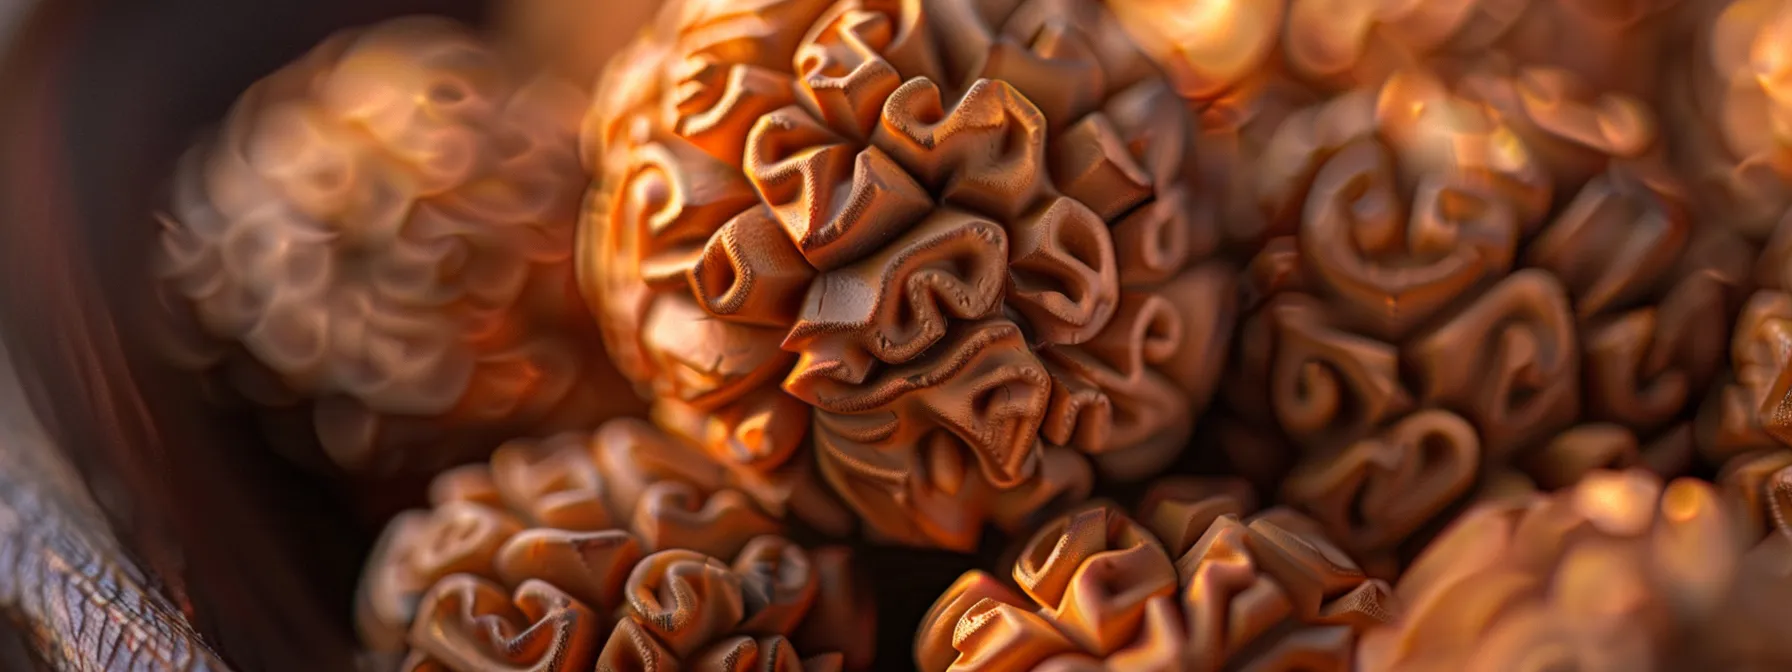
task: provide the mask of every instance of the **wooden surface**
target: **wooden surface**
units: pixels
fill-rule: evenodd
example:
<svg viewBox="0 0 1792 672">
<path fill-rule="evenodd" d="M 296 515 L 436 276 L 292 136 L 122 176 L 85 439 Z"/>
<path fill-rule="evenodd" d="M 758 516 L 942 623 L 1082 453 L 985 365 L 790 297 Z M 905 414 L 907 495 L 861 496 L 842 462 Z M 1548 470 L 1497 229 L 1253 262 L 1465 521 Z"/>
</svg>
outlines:
<svg viewBox="0 0 1792 672">
<path fill-rule="evenodd" d="M 225 666 L 196 638 L 182 614 L 151 588 L 146 576 L 125 554 L 72 468 L 58 454 L 29 410 L 8 357 L 0 345 L 0 608 L 36 655 L 40 666 L 58 670 L 226 670 Z"/>
</svg>

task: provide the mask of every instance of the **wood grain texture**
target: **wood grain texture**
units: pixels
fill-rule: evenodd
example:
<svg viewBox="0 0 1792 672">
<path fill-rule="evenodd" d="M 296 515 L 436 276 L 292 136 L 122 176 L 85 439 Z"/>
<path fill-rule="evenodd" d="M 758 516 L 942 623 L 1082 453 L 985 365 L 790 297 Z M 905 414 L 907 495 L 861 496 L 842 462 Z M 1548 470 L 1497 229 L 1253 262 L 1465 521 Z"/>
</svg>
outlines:
<svg viewBox="0 0 1792 672">
<path fill-rule="evenodd" d="M 86 671 L 92 670 L 198 671 L 227 669 L 186 624 L 184 616 L 154 589 L 145 574 L 128 558 L 72 468 L 58 454 L 31 413 L 4 350 L 0 348 L 0 607 L 43 663 L 55 670 Z"/>
<path fill-rule="evenodd" d="M 160 593 L 122 547 L 65 455 L 50 441 L 32 410 L 6 347 L 0 343 L 0 615 L 0 670 L 227 670 L 187 625 L 186 618 Z M 6 38 L 8 63 L 18 64 L 30 53 L 16 28 L 32 3 L 4 2 L 0 12 L 0 38 Z M 8 167 L 29 154 L 20 145 L 7 145 Z M 27 229 L 14 209 L 5 222 L 12 235 Z M 9 75 L 4 89 L 16 95 L 25 89 L 25 80 Z"/>
</svg>

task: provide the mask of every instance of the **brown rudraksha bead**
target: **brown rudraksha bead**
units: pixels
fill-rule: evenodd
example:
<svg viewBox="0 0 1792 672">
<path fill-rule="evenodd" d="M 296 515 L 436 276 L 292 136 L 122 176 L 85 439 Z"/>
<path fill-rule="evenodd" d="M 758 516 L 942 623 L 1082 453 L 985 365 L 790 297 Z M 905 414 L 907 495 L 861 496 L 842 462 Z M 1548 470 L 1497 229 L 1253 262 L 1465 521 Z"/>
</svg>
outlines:
<svg viewBox="0 0 1792 672">
<path fill-rule="evenodd" d="M 917 633 L 915 656 L 921 671 L 1122 670 L 1204 672 L 1232 669 L 1347 670 L 1358 632 L 1394 617 L 1387 584 L 1367 577 L 1306 518 L 1282 508 L 1242 518 L 1252 505 L 1249 491 L 1219 483 L 1165 481 L 1148 493 L 1135 520 L 1108 503 L 1089 506 L 1048 524 L 1026 544 L 1011 574 L 1020 592 L 984 572 L 968 572 L 937 601 Z"/>
<path fill-rule="evenodd" d="M 1769 289 L 1756 292 L 1748 301 L 1736 323 L 1730 353 L 1730 376 L 1713 389 L 1699 415 L 1698 446 L 1708 460 L 1719 464 L 1764 450 L 1784 450 L 1792 440 L 1792 355 L 1792 294 Z"/>
<path fill-rule="evenodd" d="M 600 184 L 581 223 L 580 280 L 620 368 L 656 400 L 658 415 L 711 417 L 717 458 L 773 466 L 803 452 L 878 539 L 967 550 L 986 523 L 1021 529 L 1042 506 L 1086 492 L 1091 462 L 1110 476 L 1135 480 L 1160 469 L 1179 453 L 1215 386 L 1233 319 L 1234 275 L 1216 256 L 1218 234 L 1196 206 L 1192 122 L 1187 108 L 1096 0 L 847 0 L 692 0 L 670 2 L 655 30 L 617 57 L 599 89 L 582 137 Z"/>
<path fill-rule="evenodd" d="M 1792 662 L 1788 624 L 1761 603 L 1761 594 L 1783 599 L 1792 589 L 1792 555 L 1782 534 L 1756 544 L 1740 532 L 1730 510 L 1710 483 L 1684 478 L 1665 485 L 1651 472 L 1597 471 L 1563 492 L 1477 506 L 1455 522 L 1414 564 L 1395 589 L 1404 610 L 1402 619 L 1363 634 L 1357 669 L 1367 672 L 1434 670 L 1486 671 L 1564 669 L 1598 672 L 1698 669 L 1783 669 Z"/>
<path fill-rule="evenodd" d="M 1733 457 L 1724 463 L 1718 480 L 1723 494 L 1741 518 L 1744 532 L 1762 535 L 1776 531 L 1792 540 L 1792 491 L 1792 450 L 1763 450 Z"/>
<path fill-rule="evenodd" d="M 1606 90 L 1642 94 L 1655 89 L 1661 41 L 1671 35 L 1672 11 L 1681 0 L 1642 0 L 1638 2 L 1455 0 L 1421 3 L 1381 0 L 1264 0 L 1200 3 L 1198 7 L 1176 0 L 1108 0 L 1123 25 L 1145 49 L 1161 61 L 1180 92 L 1203 103 L 1221 103 L 1257 95 L 1281 79 L 1327 95 L 1382 80 L 1403 67 L 1422 63 L 1440 71 L 1458 71 L 1491 64 L 1519 68 L 1553 68 Z M 1539 97 L 1539 110 L 1549 100 Z"/>
<path fill-rule="evenodd" d="M 432 509 L 401 514 L 391 521 L 369 560 L 357 597 L 356 624 L 369 650 L 390 656 L 407 651 L 404 670 L 537 670 L 644 669 L 667 670 L 803 669 L 864 669 L 871 661 L 875 627 L 869 587 L 855 573 L 847 548 L 804 549 L 781 537 L 784 525 L 730 480 L 729 471 L 643 421 L 613 420 L 594 434 L 564 434 L 546 440 L 511 442 L 495 452 L 490 462 L 443 472 L 431 486 Z"/>
<path fill-rule="evenodd" d="M 1470 504 L 1568 487 L 1597 470 L 1638 467 L 1657 474 L 1683 474 L 1693 463 L 1694 448 L 1690 429 L 1683 427 L 1643 444 L 1630 429 L 1611 423 L 1582 423 L 1541 442 L 1514 463 L 1503 465 L 1477 465 L 1474 453 L 1463 448 L 1475 445 L 1473 428 L 1458 417 L 1436 410 L 1414 413 L 1378 436 L 1358 441 L 1328 459 L 1308 458 L 1281 484 L 1282 499 L 1309 514 L 1326 534 L 1376 577 L 1398 577 L 1403 560 L 1410 559 L 1437 529 Z"/>
<path fill-rule="evenodd" d="M 1777 0 L 1716 0 L 1692 3 L 1688 18 L 1697 32 L 1668 72 L 1661 105 L 1672 134 L 1677 159 L 1705 216 L 1741 234 L 1766 252 L 1757 273 L 1758 284 L 1787 291 L 1784 260 L 1792 241 L 1792 227 L 1781 226 L 1792 201 L 1792 105 L 1792 59 L 1792 8 Z"/>
<path fill-rule="evenodd" d="M 1738 233 L 1759 253 L 1752 268 L 1752 284 L 1760 289 L 1735 325 L 1731 377 L 1713 391 L 1700 417 L 1699 445 L 1713 463 L 1792 442 L 1792 400 L 1788 400 L 1788 350 L 1792 344 L 1792 247 L 1792 145 L 1792 79 L 1792 8 L 1774 0 L 1738 0 L 1701 3 L 1695 13 L 1696 41 L 1668 78 L 1671 95 L 1664 97 L 1664 109 L 1675 130 L 1677 164 L 1693 186 L 1702 217 Z"/>
<path fill-rule="evenodd" d="M 1530 151 L 1547 160 L 1556 179 L 1578 181 L 1597 173 L 1607 155 L 1633 158 L 1651 150 L 1656 130 L 1646 103 L 1658 87 L 1657 65 L 1673 32 L 1679 0 L 1643 0 L 1636 2 L 1501 0 L 1259 0 L 1191 3 L 1183 0 L 1110 0 L 1108 4 L 1131 36 L 1162 65 L 1174 87 L 1200 112 L 1202 174 L 1228 238 L 1247 240 L 1291 233 L 1299 224 L 1261 201 L 1259 186 L 1265 174 L 1285 169 L 1286 156 L 1269 153 L 1278 131 L 1305 107 L 1365 87 L 1374 88 L 1414 66 L 1450 81 L 1486 89 L 1486 101 L 1505 112 L 1512 132 L 1532 145 Z"/>
<path fill-rule="evenodd" d="M 1682 190 L 1659 162 L 1587 152 L 1583 158 L 1601 157 L 1585 179 L 1564 177 L 1528 138 L 1537 135 L 1535 120 L 1513 119 L 1496 95 L 1512 82 L 1470 77 L 1454 87 L 1423 73 L 1399 72 L 1379 86 L 1357 90 L 1292 115 L 1273 138 L 1259 195 L 1295 235 L 1273 239 L 1246 272 L 1247 303 L 1223 397 L 1230 413 L 1285 440 L 1297 454 L 1281 500 L 1327 519 L 1334 539 L 1364 562 L 1401 547 L 1429 523 L 1436 523 L 1494 468 L 1529 470 L 1540 485 L 1563 486 L 1591 466 L 1611 466 L 1595 454 L 1642 453 L 1634 459 L 1675 473 L 1691 463 L 1691 414 L 1720 367 L 1741 279 L 1727 275 L 1747 253 L 1690 218 Z"/>
<path fill-rule="evenodd" d="M 475 457 L 513 435 L 593 426 L 605 417 L 641 408 L 597 345 L 597 330 L 577 293 L 571 253 L 579 199 L 586 181 L 574 151 L 579 99 L 546 82 L 522 83 L 475 35 L 447 20 L 417 16 L 338 34 L 242 94 L 215 138 L 189 155 L 181 167 L 158 258 L 166 308 L 174 315 L 187 365 L 211 370 L 275 421 L 271 434 L 314 436 L 334 463 L 356 472 L 426 471 Z"/>
</svg>

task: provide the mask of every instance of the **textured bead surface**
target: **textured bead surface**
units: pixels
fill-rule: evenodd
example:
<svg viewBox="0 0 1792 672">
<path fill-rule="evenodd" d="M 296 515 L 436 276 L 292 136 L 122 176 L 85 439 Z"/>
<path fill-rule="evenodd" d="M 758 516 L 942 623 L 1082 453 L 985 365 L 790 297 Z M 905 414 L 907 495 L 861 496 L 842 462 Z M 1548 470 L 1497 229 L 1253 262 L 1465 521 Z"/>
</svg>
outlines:
<svg viewBox="0 0 1792 672">
<path fill-rule="evenodd" d="M 366 567 L 355 615 L 364 644 L 403 669 L 857 669 L 872 665 L 873 609 L 844 548 L 805 545 L 826 537 L 872 552 L 956 554 L 956 584 L 894 587 L 937 602 L 918 625 L 912 661 L 925 670 L 1628 670 L 1792 668 L 1792 323 L 1792 10 L 1781 0 L 671 0 L 632 42 L 596 43 L 591 7 L 555 0 L 524 0 L 507 45 L 574 86 L 518 75 L 479 40 L 446 23 L 407 19 L 344 35 L 247 93 L 216 140 L 188 161 L 162 242 L 170 306 L 209 340 L 194 359 L 256 403 L 298 418 L 342 467 L 436 471 L 513 437 L 581 431 L 503 445 L 485 462 L 438 473 L 430 507 L 394 518 Z M 591 71 L 609 46 L 621 49 L 593 85 Z M 1002 536 L 1026 540 L 993 564 Z"/>
<path fill-rule="evenodd" d="M 1424 553 L 1398 584 L 1397 595 L 1407 608 L 1402 620 L 1364 635 L 1358 665 L 1364 671 L 1457 669 L 1470 670 L 1567 669 L 1595 671 L 1709 669 L 1776 669 L 1792 663 L 1786 620 L 1767 604 L 1791 590 L 1787 569 L 1792 566 L 1790 538 L 1776 533 L 1757 543 L 1757 535 L 1740 534 L 1731 513 L 1711 484 L 1683 478 L 1664 485 L 1660 478 L 1643 471 L 1597 471 L 1562 492 L 1482 505 L 1464 514 Z"/>
<path fill-rule="evenodd" d="M 1287 235 L 1271 239 L 1247 275 L 1244 315 L 1223 397 L 1227 412 L 1287 449 L 1292 470 L 1281 486 L 1283 501 L 1332 520 L 1339 542 L 1366 560 L 1397 551 L 1417 530 L 1445 519 L 1461 496 L 1499 470 L 1516 470 L 1545 487 L 1564 487 L 1589 466 L 1645 464 L 1676 475 L 1692 466 L 1694 430 L 1689 418 L 1724 365 L 1728 328 L 1746 281 L 1747 246 L 1727 229 L 1691 217 L 1685 188 L 1659 157 L 1604 154 L 1582 173 L 1553 155 L 1549 143 L 1568 140 L 1507 107 L 1530 81 L 1494 76 L 1441 77 L 1406 70 L 1291 114 L 1270 139 L 1261 198 Z M 1647 136 L 1633 141 L 1655 148 L 1659 141 Z"/>
<path fill-rule="evenodd" d="M 1026 543 L 1012 569 L 1013 587 L 986 572 L 969 572 L 944 593 L 920 625 L 914 650 L 919 669 L 930 672 L 981 670 L 1132 670 L 1204 672 L 1233 669 L 1348 670 L 1359 631 L 1393 618 L 1397 610 L 1387 583 L 1368 577 L 1307 518 L 1282 508 L 1255 513 L 1249 488 L 1237 482 L 1176 479 L 1154 485 L 1134 518 L 1112 504 L 1094 503 L 1047 524 Z"/>
<path fill-rule="evenodd" d="M 777 670 L 855 670 L 871 665 L 876 621 L 869 587 L 856 572 L 850 550 L 840 547 L 804 548 L 781 536 L 787 527 L 702 454 L 640 421 L 617 420 L 592 433 L 563 434 L 544 441 L 515 441 L 499 449 L 488 463 L 444 472 L 432 485 L 433 508 L 403 513 L 388 525 L 363 574 L 355 614 L 363 644 L 411 670 L 588 670 L 592 669 Z"/>
<path fill-rule="evenodd" d="M 340 33 L 244 93 L 214 139 L 188 156 L 178 172 L 172 210 L 165 218 L 159 257 L 166 306 L 186 330 L 179 346 L 188 365 L 213 371 L 239 395 L 267 410 L 276 443 L 313 436 L 336 465 L 359 472 L 427 471 L 477 456 L 516 434 L 591 425 L 610 414 L 639 409 L 639 401 L 620 389 L 573 283 L 572 242 L 578 201 L 586 180 L 573 150 L 577 94 L 546 80 L 522 79 L 470 31 L 444 19 L 415 17 Z"/>
<path fill-rule="evenodd" d="M 583 142 L 598 183 L 583 220 L 579 248 L 581 281 L 619 366 L 668 413 L 714 417 L 709 450 L 719 458 L 773 466 L 805 450 L 777 443 L 808 440 L 821 473 L 877 539 L 968 550 L 987 523 L 1016 530 L 1048 502 L 1081 497 L 1095 470 L 1128 480 L 1162 469 L 1181 450 L 1216 383 L 1233 319 L 1234 274 L 1215 256 L 1222 244 L 1196 190 L 1191 112 L 1103 6 L 1092 0 L 967 1 L 963 0 L 693 0 L 668 3 L 659 25 L 613 61 L 585 123 Z"/>
</svg>

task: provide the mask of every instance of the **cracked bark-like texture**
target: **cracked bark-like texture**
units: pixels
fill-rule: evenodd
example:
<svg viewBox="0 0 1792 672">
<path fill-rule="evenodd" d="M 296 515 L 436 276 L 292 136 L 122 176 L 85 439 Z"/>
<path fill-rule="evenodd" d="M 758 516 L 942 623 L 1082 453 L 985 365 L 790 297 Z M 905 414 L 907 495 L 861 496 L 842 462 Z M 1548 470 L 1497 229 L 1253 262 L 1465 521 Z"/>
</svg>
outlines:
<svg viewBox="0 0 1792 672">
<path fill-rule="evenodd" d="M 228 670 L 188 625 L 184 615 L 157 590 L 154 582 L 123 551 L 77 475 L 44 434 L 23 397 L 4 349 L 0 349 L 0 609 L 29 644 L 37 660 L 53 669 L 73 671 L 220 672 Z"/>
<path fill-rule="evenodd" d="M 244 92 L 213 140 L 196 149 L 177 170 L 156 258 L 172 323 L 184 332 L 176 345 L 185 365 L 214 374 L 233 392 L 267 411 L 274 444 L 300 444 L 311 436 L 337 466 L 361 474 L 424 473 L 477 457 L 511 436 L 592 426 L 606 417 L 641 409 L 604 356 L 596 330 L 573 283 L 572 244 L 577 205 L 586 180 L 574 153 L 578 92 L 550 78 L 522 75 L 470 30 L 442 17 L 407 17 L 339 33 Z"/>
<path fill-rule="evenodd" d="M 655 27 L 617 56 L 597 92 L 582 135 L 587 164 L 599 177 L 583 219 L 578 251 L 582 286 L 620 369 L 655 399 L 656 413 L 714 417 L 705 448 L 715 455 L 763 470 L 810 459 L 874 537 L 910 545 L 969 550 L 987 525 L 1022 530 L 1052 505 L 1084 496 L 1094 468 L 1121 480 L 1138 480 L 1160 470 L 1180 452 L 1213 391 L 1233 321 L 1233 276 L 1194 185 L 1194 119 L 1148 58 L 1134 47 L 1102 3 L 1092 0 L 691 0 L 668 3 Z"/>
</svg>

